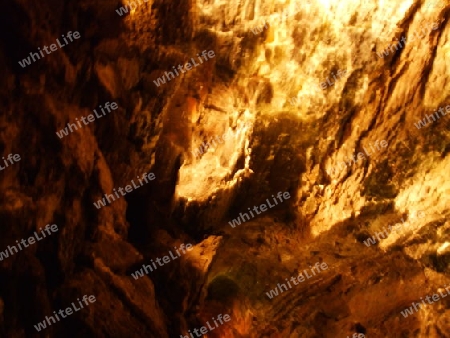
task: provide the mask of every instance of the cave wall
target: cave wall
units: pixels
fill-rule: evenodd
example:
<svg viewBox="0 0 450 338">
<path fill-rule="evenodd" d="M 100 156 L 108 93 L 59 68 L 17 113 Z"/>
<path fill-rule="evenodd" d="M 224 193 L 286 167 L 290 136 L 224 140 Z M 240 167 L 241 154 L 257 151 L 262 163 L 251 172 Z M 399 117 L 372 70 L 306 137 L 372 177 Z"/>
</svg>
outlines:
<svg viewBox="0 0 450 338">
<path fill-rule="evenodd" d="M 173 337 L 203 323 L 220 311 L 229 311 L 235 320 L 211 334 L 219 336 L 256 337 L 289 334 L 305 337 L 331 336 L 356 329 L 361 322 L 373 336 L 388 336 L 393 332 L 407 336 L 436 335 L 448 329 L 446 303 L 427 311 L 430 325 L 420 316 L 397 323 L 394 312 L 447 281 L 448 212 L 449 120 L 444 117 L 420 131 L 413 124 L 438 108 L 450 104 L 448 46 L 449 42 L 449 5 L 429 11 L 418 1 L 401 1 L 380 6 L 368 4 L 366 8 L 339 6 L 294 10 L 295 2 L 289 2 L 290 17 L 276 16 L 283 4 L 249 0 L 226 4 L 216 1 L 144 2 L 132 14 L 122 17 L 114 11 L 122 4 L 107 0 L 28 3 L 18 0 L 6 2 L 0 17 L 0 74 L 1 80 L 0 147 L 2 154 L 19 153 L 22 160 L 0 172 L 1 250 L 48 224 L 58 224 L 58 233 L 0 263 L 0 333 L 9 337 L 39 336 L 32 325 L 80 296 L 93 293 L 98 301 L 88 309 L 46 329 L 48 336 L 141 337 Z M 312 251 L 335 268 L 318 284 L 268 303 L 264 292 L 311 260 Z M 150 259 L 190 240 L 195 246 L 193 253 L 155 276 L 134 280 L 129 275 Z M 354 247 L 385 224 L 403 217 L 410 219 L 419 211 L 426 212 L 420 224 L 365 252 Z M 269 215 L 233 230 L 227 222 L 278 191 L 290 191 L 292 198 Z M 119 104 L 116 112 L 61 139 L 54 133 L 107 101 Z M 215 50 L 215 58 L 158 88 L 153 82 L 172 66 L 184 62 L 204 50 Z M 17 61 L 70 30 L 80 32 L 81 38 L 23 69 Z M 92 204 L 116 187 L 123 187 L 140 174 L 154 172 L 156 179 L 124 198 L 98 210 Z M 376 54 L 403 36 L 409 38 L 432 22 L 439 28 L 382 59 Z M 388 145 L 357 164 L 330 172 L 340 162 L 376 142 L 385 140 Z M 231 139 L 196 159 L 191 154 L 201 143 L 227 131 L 235 133 Z M 318 83 L 340 69 L 347 69 L 346 74 L 327 90 L 318 89 Z M 271 24 L 260 34 L 251 33 L 251 29 L 267 20 Z M 399 280 L 407 280 L 411 288 L 398 287 Z M 297 317 L 305 318 L 305 324 L 297 324 Z M 428 281 L 425 289 L 413 288 Z M 298 105 L 288 103 L 296 96 Z"/>
<path fill-rule="evenodd" d="M 130 331 L 137 336 L 168 337 L 167 321 L 155 298 L 154 284 L 148 279 L 131 283 L 128 269 L 143 260 L 143 256 L 127 240 L 129 224 L 126 218 L 127 201 L 122 199 L 98 211 L 93 205 L 105 192 L 126 184 L 134 177 L 150 170 L 155 146 L 142 149 L 143 144 L 151 143 L 158 133 L 157 113 L 152 116 L 146 111 L 133 120 L 141 79 L 140 72 L 145 66 L 145 58 L 136 47 L 130 45 L 120 36 L 123 28 L 120 18 L 115 12 L 117 3 L 112 1 L 65 3 L 51 1 L 33 4 L 18 1 L 8 3 L 2 13 L 2 88 L 3 111 L 1 115 L 2 151 L 21 154 L 23 161 L 2 174 L 2 247 L 13 244 L 15 239 L 26 238 L 48 223 L 60 226 L 58 234 L 3 261 L 1 269 L 2 298 L 1 331 L 7 337 L 39 336 L 32 326 L 55 310 L 86 294 L 94 294 L 98 302 L 86 312 L 68 318 L 63 326 L 59 323 L 46 329 L 49 336 L 126 336 Z M 16 61 L 69 30 L 80 32 L 81 38 L 22 70 Z M 119 108 L 101 121 L 81 129 L 62 139 L 54 133 L 76 118 L 87 115 L 107 101 L 117 103 Z M 143 300 L 142 293 L 150 298 Z M 147 129 L 144 136 L 141 128 Z"/>
</svg>

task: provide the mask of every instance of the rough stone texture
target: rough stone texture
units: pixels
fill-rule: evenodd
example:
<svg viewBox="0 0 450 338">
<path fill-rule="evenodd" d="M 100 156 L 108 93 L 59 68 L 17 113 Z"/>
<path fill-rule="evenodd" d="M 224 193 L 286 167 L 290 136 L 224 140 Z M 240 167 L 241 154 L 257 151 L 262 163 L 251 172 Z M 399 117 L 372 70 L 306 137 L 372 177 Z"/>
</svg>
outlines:
<svg viewBox="0 0 450 338">
<path fill-rule="evenodd" d="M 0 337 L 178 337 L 189 329 L 198 328 L 219 314 L 230 313 L 231 321 L 208 333 L 208 337 L 344 337 L 360 331 L 370 337 L 450 337 L 450 298 L 444 298 L 404 319 L 399 312 L 450 283 L 449 165 L 449 114 L 419 130 L 413 124 L 439 108 L 450 104 L 449 4 L 426 8 L 433 1 L 397 0 L 382 5 L 347 0 L 296 2 L 242 1 L 149 1 L 138 5 L 129 15 L 121 17 L 115 11 L 120 5 L 115 1 L 44 1 L 33 3 L 15 0 L 4 2 L 0 14 L 0 77 L 1 83 L 0 144 L 1 156 L 18 153 L 22 160 L 0 171 L 0 251 L 48 224 L 57 224 L 60 231 L 0 262 Z M 84 295 L 95 295 L 97 302 L 38 333 L 33 325 Z M 93 202 L 147 172 L 155 172 L 156 179 L 102 209 L 95 209 Z M 80 31 L 81 38 L 22 69 L 17 61 L 70 31 Z M 54 133 L 108 101 L 118 103 L 117 110 L 61 139 Z M 137 280 L 130 276 L 143 265 L 185 243 L 195 244 L 193 251 Z M 254 219 L 232 228 L 228 222 L 280 191 L 289 191 L 291 198 Z M 329 269 L 270 300 L 265 293 L 319 261 L 327 263 Z M 153 82 L 174 66 L 188 61 L 204 50 L 214 50 L 215 57 L 158 87 Z M 393 224 L 399 229 L 369 248 L 362 242 Z M 207 148 L 198 158 L 192 154 L 201 144 L 226 133 L 232 136 Z M 405 35 L 409 43 L 381 58 L 377 55 Z M 372 154 L 347 167 L 337 164 L 367 149 Z M 412 35 L 436 21 L 438 28 L 411 42 Z M 347 71 L 324 90 L 319 86 L 339 70 Z M 387 141 L 387 147 L 372 150 L 375 141 Z M 251 30 L 267 22 L 267 27 L 256 35 Z"/>
</svg>

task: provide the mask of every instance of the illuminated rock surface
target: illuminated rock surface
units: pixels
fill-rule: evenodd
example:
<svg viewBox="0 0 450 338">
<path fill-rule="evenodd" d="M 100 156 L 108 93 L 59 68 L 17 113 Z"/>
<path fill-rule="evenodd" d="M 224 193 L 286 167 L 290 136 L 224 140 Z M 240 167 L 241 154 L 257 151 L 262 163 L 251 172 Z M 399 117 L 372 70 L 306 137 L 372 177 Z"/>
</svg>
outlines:
<svg viewBox="0 0 450 338">
<path fill-rule="evenodd" d="M 39 337 L 33 325 L 84 294 L 95 295 L 97 302 L 44 330 L 47 337 L 177 337 L 219 315 L 229 313 L 231 321 L 209 332 L 207 337 L 347 337 L 358 331 L 369 337 L 450 337 L 450 297 L 435 302 L 404 319 L 400 312 L 450 283 L 450 182 L 450 113 L 418 130 L 415 123 L 450 103 L 450 6 L 443 0 L 364 1 L 352 0 L 266 1 L 150 1 L 139 5 L 129 15 L 118 16 L 118 2 L 85 0 L 68 4 L 11 0 L 0 13 L 2 88 L 1 93 L 0 134 L 1 156 L 18 153 L 21 160 L 0 172 L 1 251 L 49 223 L 59 225 L 58 233 L 0 262 L 0 337 Z M 99 210 L 92 203 L 144 172 L 154 172 L 157 179 Z M 61 139 L 55 133 L 105 102 L 118 102 L 119 109 Z M 24 68 L 17 62 L 70 30 L 80 32 L 81 38 Z M 136 281 L 131 277 L 133 272 L 184 243 L 195 243 L 192 251 Z M 328 264 L 328 269 L 270 300 L 265 293 L 319 261 Z M 280 192 L 288 191 L 292 198 L 233 228 L 227 223 Z M 155 80 L 204 51 L 214 50 L 215 57 L 157 87 Z M 396 223 L 400 229 L 369 247 L 362 242 Z M 228 132 L 228 137 L 196 157 L 192 153 L 205 143 Z M 381 54 L 405 36 L 406 44 Z M 257 35 L 251 31 L 268 23 Z"/>
</svg>

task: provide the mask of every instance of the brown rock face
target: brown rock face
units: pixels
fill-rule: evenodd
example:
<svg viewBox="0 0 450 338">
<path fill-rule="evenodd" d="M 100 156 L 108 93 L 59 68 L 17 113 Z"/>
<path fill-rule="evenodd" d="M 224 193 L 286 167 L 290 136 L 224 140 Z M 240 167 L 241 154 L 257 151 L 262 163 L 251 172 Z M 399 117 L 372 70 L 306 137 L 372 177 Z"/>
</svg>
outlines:
<svg viewBox="0 0 450 338">
<path fill-rule="evenodd" d="M 0 337 L 291 337 L 450 337 L 450 180 L 450 77 L 450 4 L 442 0 L 397 0 L 366 3 L 358 0 L 252 1 L 182 0 L 178 1 L 142 0 L 124 4 L 114 1 L 37 1 L 9 0 L 0 10 L 0 103 Z"/>
</svg>

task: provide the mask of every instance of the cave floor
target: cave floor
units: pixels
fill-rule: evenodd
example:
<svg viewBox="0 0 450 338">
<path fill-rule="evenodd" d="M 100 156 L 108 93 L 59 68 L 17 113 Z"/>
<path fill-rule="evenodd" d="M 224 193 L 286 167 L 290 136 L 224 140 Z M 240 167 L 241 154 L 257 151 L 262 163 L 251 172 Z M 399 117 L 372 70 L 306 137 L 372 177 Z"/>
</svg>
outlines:
<svg viewBox="0 0 450 338">
<path fill-rule="evenodd" d="M 300 232 L 279 221 L 276 215 L 266 215 L 232 228 L 227 224 L 221 229 L 224 233 L 222 242 L 210 269 L 208 280 L 212 281 L 219 276 L 231 279 L 239 286 L 239 292 L 231 295 L 232 299 L 222 300 L 222 305 L 238 312 L 241 323 L 233 327 L 243 327 L 243 331 L 254 332 L 251 337 L 342 337 L 358 332 L 374 337 L 392 337 L 391 332 L 410 332 L 414 316 L 427 316 L 427 309 L 422 309 L 408 318 L 402 318 L 400 312 L 423 296 L 436 292 L 432 285 L 443 285 L 447 282 L 435 271 L 412 259 L 397 246 L 385 251 L 375 245 L 367 246 L 356 239 L 359 233 L 374 233 L 363 229 L 369 223 L 361 218 L 338 225 L 314 238 L 309 234 L 298 235 Z M 291 281 L 291 288 L 270 299 L 265 293 L 277 287 L 277 283 L 282 283 L 305 270 L 312 276 L 309 267 L 317 262 L 325 262 L 329 268 L 294 286 Z M 205 306 L 220 306 L 221 296 L 208 295 Z M 439 334 L 439 319 L 436 319 L 435 331 Z M 380 327 L 376 324 L 381 322 L 385 323 Z"/>
</svg>

